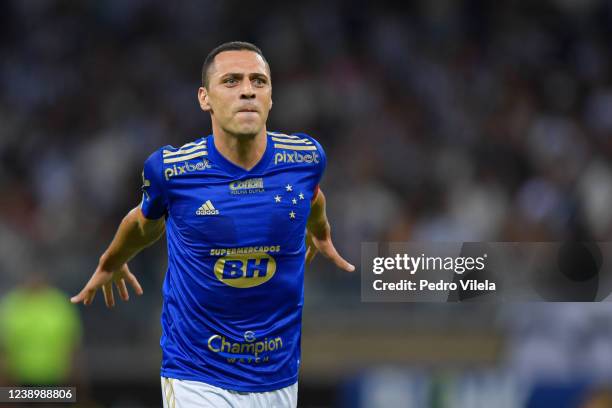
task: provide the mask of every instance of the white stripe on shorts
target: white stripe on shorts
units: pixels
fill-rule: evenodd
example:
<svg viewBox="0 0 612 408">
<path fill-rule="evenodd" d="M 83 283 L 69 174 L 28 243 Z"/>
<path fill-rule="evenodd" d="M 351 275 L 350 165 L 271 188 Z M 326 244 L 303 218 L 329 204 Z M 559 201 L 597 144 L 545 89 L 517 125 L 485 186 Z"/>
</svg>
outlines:
<svg viewBox="0 0 612 408">
<path fill-rule="evenodd" d="M 298 383 L 278 390 L 266 392 L 242 392 L 227 390 L 201 382 L 161 377 L 163 408 L 297 408 Z"/>
</svg>

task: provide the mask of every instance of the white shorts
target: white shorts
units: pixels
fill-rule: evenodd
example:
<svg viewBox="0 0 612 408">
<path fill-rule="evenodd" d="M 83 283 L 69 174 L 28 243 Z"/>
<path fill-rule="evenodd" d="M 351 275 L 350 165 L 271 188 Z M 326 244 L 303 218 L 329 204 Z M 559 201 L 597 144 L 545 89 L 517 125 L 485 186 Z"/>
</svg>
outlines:
<svg viewBox="0 0 612 408">
<path fill-rule="evenodd" d="M 241 392 L 222 389 L 202 382 L 161 377 L 163 408 L 297 408 L 298 383 L 278 390 L 266 392 Z"/>
</svg>

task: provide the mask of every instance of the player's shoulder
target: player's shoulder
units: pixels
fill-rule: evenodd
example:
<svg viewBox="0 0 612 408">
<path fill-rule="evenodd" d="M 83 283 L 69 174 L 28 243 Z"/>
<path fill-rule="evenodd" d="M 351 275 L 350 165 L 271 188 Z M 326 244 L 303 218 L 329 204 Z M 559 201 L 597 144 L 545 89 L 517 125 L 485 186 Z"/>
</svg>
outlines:
<svg viewBox="0 0 612 408">
<path fill-rule="evenodd" d="M 187 174 L 193 167 L 193 171 L 211 168 L 207 158 L 208 154 L 207 143 L 208 137 L 205 136 L 177 147 L 170 145 L 163 146 L 153 152 L 145 162 L 145 173 L 149 168 L 151 172 L 158 174 L 163 174 L 166 181 L 170 180 L 170 178 L 178 174 Z"/>
<path fill-rule="evenodd" d="M 200 158 L 208 155 L 207 144 L 208 137 L 207 136 L 201 137 L 193 141 L 186 143 L 179 147 L 175 147 L 171 145 L 166 145 L 159 149 L 160 154 L 164 164 L 170 164 L 177 163 L 193 159 Z"/>
<path fill-rule="evenodd" d="M 291 163 L 299 164 L 303 163 L 310 164 L 317 164 L 325 159 L 325 153 L 323 148 L 317 140 L 309 134 L 298 132 L 292 133 L 274 132 L 268 131 L 271 138 L 275 152 L 274 160 L 275 164 L 284 163 L 293 164 Z"/>
<path fill-rule="evenodd" d="M 318 150 L 321 146 L 317 139 L 307 133 L 299 132 L 287 133 L 275 131 L 268 131 L 268 133 L 272 138 L 275 143 L 274 144 L 280 146 L 275 146 L 275 148 L 286 148 L 282 145 L 290 144 L 292 147 L 299 146 L 315 146 Z"/>
<path fill-rule="evenodd" d="M 178 162 L 207 155 L 207 135 L 190 142 L 186 143 L 181 146 L 177 147 L 170 145 L 165 145 L 152 152 L 147 159 L 147 161 L 152 161 L 165 164 Z"/>
</svg>

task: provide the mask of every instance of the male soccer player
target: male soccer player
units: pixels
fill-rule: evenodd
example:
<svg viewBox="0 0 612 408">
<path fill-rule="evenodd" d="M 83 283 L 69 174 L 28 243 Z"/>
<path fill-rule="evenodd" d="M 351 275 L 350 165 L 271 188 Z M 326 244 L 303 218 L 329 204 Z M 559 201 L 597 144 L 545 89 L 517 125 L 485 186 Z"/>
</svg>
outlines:
<svg viewBox="0 0 612 408">
<path fill-rule="evenodd" d="M 319 143 L 309 135 L 268 132 L 265 124 L 272 105 L 270 68 L 261 51 L 253 44 L 231 41 L 216 48 L 206 58 L 202 71 L 202 85 L 197 93 L 200 107 L 211 114 L 213 134 L 177 148 L 166 146 L 153 153 L 145 162 L 143 176 L 143 198 L 140 206 L 131 210 L 121 223 L 115 237 L 100 259 L 97 269 L 82 291 L 71 302 L 91 304 L 98 289 L 102 287 L 107 307 L 114 306 L 113 281 L 123 300 L 128 300 L 127 281 L 139 295 L 143 291 L 126 263 L 140 251 L 154 242 L 166 231 L 169 261 L 163 287 L 162 335 L 160 343 L 163 353 L 161 373 L 164 407 L 295 407 L 297 403 L 297 382 L 299 366 L 304 264 L 319 251 L 340 268 L 351 272 L 355 268 L 339 255 L 333 245 L 325 209 L 325 198 L 318 186 L 326 164 L 326 156 Z"/>
</svg>

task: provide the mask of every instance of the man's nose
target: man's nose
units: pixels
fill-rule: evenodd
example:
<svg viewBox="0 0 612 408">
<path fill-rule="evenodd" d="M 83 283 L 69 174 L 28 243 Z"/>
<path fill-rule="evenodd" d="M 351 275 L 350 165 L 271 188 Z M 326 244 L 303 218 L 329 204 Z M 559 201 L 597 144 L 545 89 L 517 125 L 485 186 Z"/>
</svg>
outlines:
<svg viewBox="0 0 612 408">
<path fill-rule="evenodd" d="M 248 80 L 243 82 L 241 89 L 241 93 L 240 97 L 246 99 L 251 99 L 255 97 L 255 94 L 251 81 L 248 81 Z"/>
</svg>

